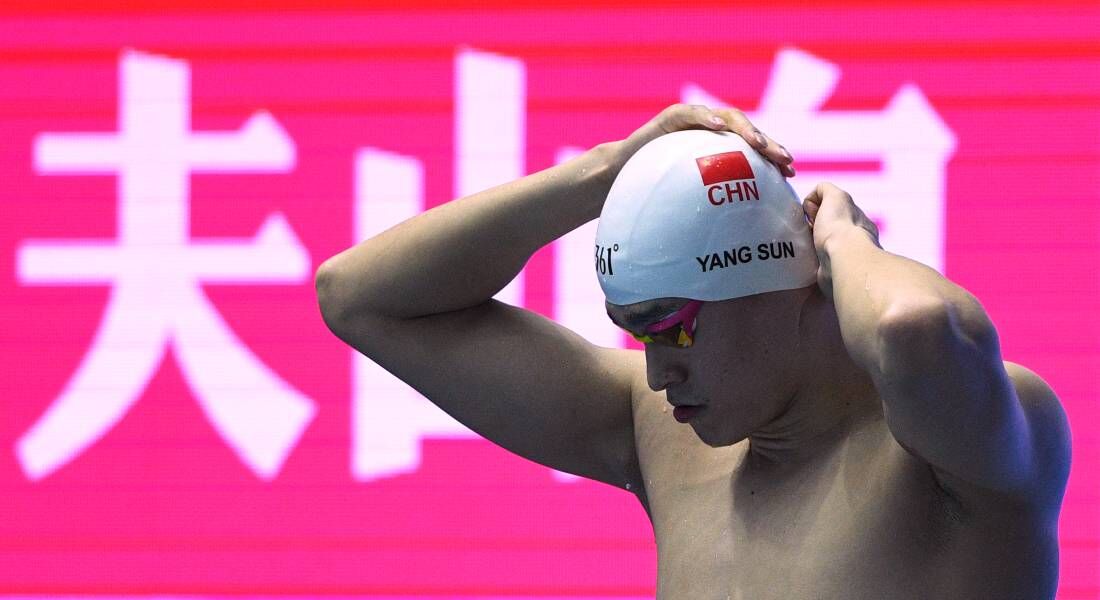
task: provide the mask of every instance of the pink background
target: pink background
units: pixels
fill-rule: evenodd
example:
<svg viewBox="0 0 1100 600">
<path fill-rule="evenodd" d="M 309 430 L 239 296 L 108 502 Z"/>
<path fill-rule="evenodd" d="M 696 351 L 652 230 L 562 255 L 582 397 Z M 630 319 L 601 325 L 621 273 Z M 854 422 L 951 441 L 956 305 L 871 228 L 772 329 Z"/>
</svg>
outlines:
<svg viewBox="0 0 1100 600">
<path fill-rule="evenodd" d="M 312 275 L 295 284 L 204 283 L 201 290 L 256 357 L 316 405 L 316 413 L 276 476 L 266 481 L 245 467 L 213 429 L 193 397 L 171 349 L 127 415 L 91 447 L 44 479 L 28 479 L 14 452 L 16 442 L 55 400 L 92 343 L 111 291 L 109 285 L 27 285 L 17 277 L 17 250 L 27 239 L 114 238 L 118 204 L 115 176 L 36 174 L 34 136 L 46 132 L 116 132 L 120 57 L 126 47 L 186 61 L 190 65 L 193 130 L 236 130 L 255 110 L 269 110 L 295 142 L 298 162 L 288 173 L 194 174 L 190 186 L 190 233 L 193 238 L 251 238 L 270 213 L 281 213 L 308 252 L 312 268 L 353 243 L 353 157 L 367 145 L 419 158 L 425 170 L 425 209 L 453 199 L 454 54 L 467 47 L 520 59 L 526 67 L 526 171 L 554 165 L 556 149 L 620 139 L 680 96 L 680 85 L 695 80 L 734 105 L 755 109 L 777 50 L 795 47 L 839 65 L 844 75 L 822 110 L 881 110 L 903 83 L 917 84 L 958 140 L 945 176 L 944 274 L 979 298 L 998 327 L 1004 358 L 1037 371 L 1059 393 L 1073 428 L 1073 468 L 1060 522 L 1061 566 L 1059 599 L 1100 598 L 1100 379 L 1100 320 L 1095 316 L 1100 278 L 1100 7 L 1064 2 L 986 4 L 964 9 L 945 2 L 885 8 L 859 1 L 809 9 L 792 2 L 750 10 L 702 4 L 690 11 L 645 2 L 598 10 L 562 1 L 544 8 L 370 10 L 346 3 L 317 13 L 286 1 L 264 13 L 208 8 L 199 3 L 135 3 L 133 12 L 4 9 L 0 14 L 0 337 L 0 592 L 12 594 L 370 595 L 652 597 L 655 591 L 656 547 L 644 512 L 632 496 L 600 483 L 557 481 L 548 470 L 482 440 L 425 436 L 416 472 L 363 483 L 349 473 L 350 350 L 326 329 L 317 310 Z M 554 318 L 554 247 L 546 247 L 528 263 L 523 305 Z M 591 263 L 575 265 L 576 277 L 591 277 Z"/>
</svg>

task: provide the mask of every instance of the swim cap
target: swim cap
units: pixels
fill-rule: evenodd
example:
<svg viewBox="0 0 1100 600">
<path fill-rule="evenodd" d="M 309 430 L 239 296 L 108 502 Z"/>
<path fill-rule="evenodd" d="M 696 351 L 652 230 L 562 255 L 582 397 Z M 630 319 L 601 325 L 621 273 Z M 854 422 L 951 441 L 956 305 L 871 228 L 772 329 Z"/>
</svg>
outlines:
<svg viewBox="0 0 1100 600">
<path fill-rule="evenodd" d="M 762 157 L 736 133 L 701 130 L 684 130 L 663 135 L 647 143 L 627 161 L 611 186 L 600 216 L 596 236 L 596 271 L 607 301 L 622 305 L 658 298 L 676 297 L 703 300 L 720 300 L 815 285 L 818 262 L 810 229 L 799 198 L 775 166 Z"/>
</svg>

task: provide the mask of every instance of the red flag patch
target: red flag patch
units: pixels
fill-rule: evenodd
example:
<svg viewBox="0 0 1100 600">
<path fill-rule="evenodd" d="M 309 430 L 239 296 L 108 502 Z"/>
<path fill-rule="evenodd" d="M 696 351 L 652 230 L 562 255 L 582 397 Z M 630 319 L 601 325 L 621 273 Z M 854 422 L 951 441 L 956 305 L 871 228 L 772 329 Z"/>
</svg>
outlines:
<svg viewBox="0 0 1100 600">
<path fill-rule="evenodd" d="M 754 178 L 754 174 L 746 157 L 740 150 L 697 158 L 696 160 L 704 185 L 710 185 L 724 181 L 748 179 Z"/>
</svg>

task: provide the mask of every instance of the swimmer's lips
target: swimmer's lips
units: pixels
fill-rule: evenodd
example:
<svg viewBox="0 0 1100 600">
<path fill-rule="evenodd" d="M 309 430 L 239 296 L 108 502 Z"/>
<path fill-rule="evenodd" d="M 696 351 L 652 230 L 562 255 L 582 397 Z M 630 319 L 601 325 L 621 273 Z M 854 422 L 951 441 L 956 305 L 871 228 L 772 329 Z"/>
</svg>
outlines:
<svg viewBox="0 0 1100 600">
<path fill-rule="evenodd" d="M 689 406 L 691 405 L 681 405 L 679 406 L 675 406 L 673 413 L 674 418 L 681 423 L 685 423 L 695 417 L 705 409 L 705 405 Z"/>
</svg>

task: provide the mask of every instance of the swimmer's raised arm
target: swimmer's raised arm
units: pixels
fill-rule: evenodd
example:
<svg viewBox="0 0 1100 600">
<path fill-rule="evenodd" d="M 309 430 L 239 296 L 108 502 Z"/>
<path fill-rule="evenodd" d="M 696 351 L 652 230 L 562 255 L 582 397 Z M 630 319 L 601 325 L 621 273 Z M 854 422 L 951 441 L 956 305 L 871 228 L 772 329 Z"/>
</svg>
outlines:
<svg viewBox="0 0 1100 600">
<path fill-rule="evenodd" d="M 1071 448 L 1068 424 L 1060 401 L 1046 382 L 1029 370 L 1017 366 L 1010 369 L 1002 358 L 998 331 L 977 298 L 927 265 L 881 249 L 877 228 L 855 204 L 850 195 L 830 183 L 821 183 L 806 198 L 805 210 L 813 222 L 814 241 L 822 258 L 818 279 L 824 292 L 833 300 L 845 345 L 852 358 L 872 377 L 883 403 L 887 424 L 900 445 L 929 464 L 941 485 L 965 502 L 971 499 L 1010 498 L 1020 506 L 1040 507 L 1056 519 L 1069 472 Z"/>
<path fill-rule="evenodd" d="M 761 136 L 739 110 L 711 110 L 702 106 L 674 105 L 663 111 L 625 139 L 598 145 L 573 160 L 428 210 L 326 260 L 316 272 L 317 295 L 325 323 L 340 338 L 413 387 L 459 421 L 503 447 L 544 465 L 621 486 L 640 481 L 634 450 L 631 404 L 635 382 L 644 380 L 644 362 L 640 353 L 594 346 L 575 333 L 538 314 L 493 300 L 492 296 L 511 281 L 537 249 L 598 216 L 617 171 L 638 148 L 662 134 L 681 129 L 729 130 L 738 133 L 789 173 L 789 155 L 779 145 Z"/>
</svg>

